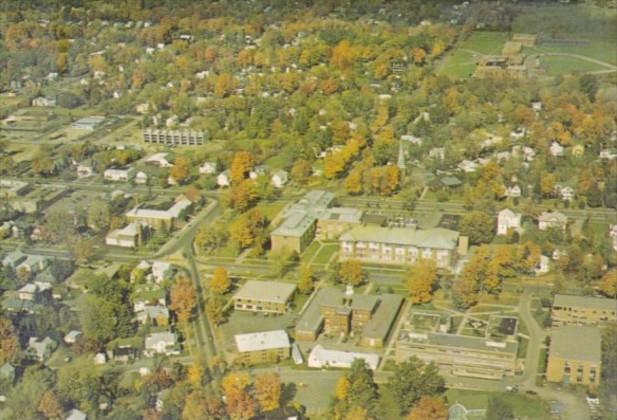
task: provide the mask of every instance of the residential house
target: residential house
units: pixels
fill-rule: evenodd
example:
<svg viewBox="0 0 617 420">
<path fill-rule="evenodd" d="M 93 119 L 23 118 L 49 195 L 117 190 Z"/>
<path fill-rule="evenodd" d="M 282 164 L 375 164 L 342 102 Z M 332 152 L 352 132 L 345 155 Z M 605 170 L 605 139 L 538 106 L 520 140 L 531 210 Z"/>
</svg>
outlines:
<svg viewBox="0 0 617 420">
<path fill-rule="evenodd" d="M 599 154 L 599 159 L 612 160 L 617 159 L 617 152 L 613 149 L 602 149 Z"/>
<path fill-rule="evenodd" d="M 467 160 L 464 160 L 458 164 L 457 167 L 462 171 L 466 173 L 472 173 L 476 171 L 478 169 L 479 165 L 475 162 Z"/>
<path fill-rule="evenodd" d="M 35 98 L 32 101 L 32 106 L 35 107 L 55 107 L 57 103 L 55 98 L 45 97 L 40 96 Z"/>
<path fill-rule="evenodd" d="M 205 161 L 199 168 L 199 173 L 205 175 L 211 175 L 215 173 L 216 173 L 217 167 L 217 166 L 216 162 L 209 161 Z"/>
<path fill-rule="evenodd" d="M 612 322 L 617 322 L 617 302 L 613 299 L 597 297 L 557 294 L 554 298 L 551 310 L 551 315 L 552 325 L 557 326 L 573 325 L 594 326 L 605 324 Z"/>
<path fill-rule="evenodd" d="M 564 201 L 572 201 L 575 197 L 575 192 L 573 188 L 569 186 L 555 185 L 554 190 L 556 194 L 560 196 L 560 198 Z"/>
<path fill-rule="evenodd" d="M 551 144 L 549 148 L 549 152 L 552 156 L 557 157 L 563 156 L 564 154 L 564 147 L 562 146 L 557 142 L 553 141 Z"/>
<path fill-rule="evenodd" d="M 429 152 L 429 157 L 433 159 L 442 160 L 446 159 L 445 158 L 445 148 L 443 147 L 435 147 L 437 148 L 432 148 Z"/>
<path fill-rule="evenodd" d="M 3 267 L 7 267 L 16 270 L 17 266 L 27 259 L 27 254 L 24 254 L 21 250 L 17 249 L 6 254 L 2 262 Z"/>
<path fill-rule="evenodd" d="M 436 262 L 437 267 L 448 269 L 452 267 L 458 255 L 464 255 L 467 251 L 468 242 L 467 238 L 452 230 L 440 228 L 421 230 L 414 228 L 408 228 L 369 226 L 359 226 L 353 228 L 342 235 L 339 240 L 340 246 L 340 260 L 355 259 L 362 261 L 382 263 L 407 265 L 415 263 L 418 259 L 430 259 Z"/>
<path fill-rule="evenodd" d="M 413 135 L 403 135 L 399 138 L 403 141 L 406 142 L 408 142 L 415 145 L 421 146 L 423 142 L 422 139 Z"/>
<path fill-rule="evenodd" d="M 498 212 L 497 223 L 497 235 L 506 235 L 512 232 L 520 232 L 521 228 L 521 220 L 522 216 L 520 213 L 516 213 L 508 209 L 504 209 Z"/>
<path fill-rule="evenodd" d="M 154 261 L 151 268 L 154 281 L 158 284 L 165 280 L 170 278 L 173 273 L 173 268 L 171 264 L 166 262 L 160 261 Z"/>
<path fill-rule="evenodd" d="M 265 176 L 268 172 L 270 168 L 266 165 L 258 165 L 249 172 L 249 178 L 254 180 L 261 176 Z"/>
<path fill-rule="evenodd" d="M 144 161 L 146 164 L 155 166 L 161 168 L 169 168 L 173 166 L 173 164 L 167 160 L 168 153 L 157 153 L 155 154 L 150 156 L 145 159 Z"/>
<path fill-rule="evenodd" d="M 34 301 L 38 301 L 40 293 L 51 290 L 52 286 L 50 283 L 34 282 L 32 283 L 27 283 L 17 291 L 17 295 L 20 300 Z"/>
<path fill-rule="evenodd" d="M 67 414 L 65 418 L 65 420 L 87 420 L 87 414 L 77 409 L 73 408 Z"/>
<path fill-rule="evenodd" d="M 241 310 L 254 312 L 271 313 L 285 313 L 294 294 L 296 289 L 295 284 L 270 281 L 262 281 L 248 280 L 234 295 L 232 298 L 235 310 Z"/>
<path fill-rule="evenodd" d="M 145 305 L 143 309 L 137 312 L 135 318 L 139 323 L 144 324 L 149 321 L 155 326 L 162 327 L 166 327 L 169 323 L 170 315 L 170 311 L 166 306 L 162 305 Z"/>
<path fill-rule="evenodd" d="M 72 330 L 70 332 L 65 335 L 63 339 L 66 344 L 75 344 L 79 338 L 80 337 L 82 336 L 82 331 Z"/>
<path fill-rule="evenodd" d="M 126 182 L 130 181 L 134 178 L 135 174 L 135 168 L 109 168 L 104 171 L 104 179 L 108 181 L 117 182 Z"/>
<path fill-rule="evenodd" d="M 519 185 L 514 185 L 512 186 L 507 186 L 506 189 L 505 196 L 509 198 L 520 198 L 521 196 L 521 189 Z"/>
<path fill-rule="evenodd" d="M 77 177 L 80 179 L 86 178 L 91 176 L 95 173 L 94 172 L 93 166 L 91 162 L 83 162 L 79 164 L 78 163 L 76 170 Z"/>
<path fill-rule="evenodd" d="M 30 337 L 28 342 L 28 346 L 26 350 L 26 355 L 31 358 L 38 361 L 42 362 L 49 358 L 53 352 L 57 347 L 57 343 L 49 337 L 45 337 L 44 339 L 40 340 L 36 337 Z"/>
<path fill-rule="evenodd" d="M 539 230 L 546 230 L 549 228 L 555 228 L 560 229 L 565 231 L 567 224 L 568 219 L 565 215 L 559 212 L 543 212 L 538 218 Z"/>
<path fill-rule="evenodd" d="M 127 248 L 135 248 L 142 243 L 145 235 L 144 228 L 140 223 L 130 223 L 126 226 L 112 231 L 106 236 L 105 241 L 106 245 Z"/>
<path fill-rule="evenodd" d="M 48 257 L 43 256 L 39 255 L 28 255 L 26 259 L 21 262 L 16 268 L 16 272 L 26 272 L 32 274 L 36 274 L 42 271 L 49 265 L 49 261 Z"/>
<path fill-rule="evenodd" d="M 613 224 L 609 225 L 609 237 L 611 238 L 612 242 L 612 247 L 617 253 L 617 224 Z"/>
<path fill-rule="evenodd" d="M 217 176 L 217 185 L 220 187 L 227 187 L 231 185 L 231 179 L 229 170 L 226 170 L 222 172 Z"/>
<path fill-rule="evenodd" d="M 563 326 L 552 331 L 546 373 L 546 381 L 568 385 L 583 384 L 596 390 L 600 382 L 601 372 L 601 333 L 598 328 L 586 326 Z"/>
<path fill-rule="evenodd" d="M 148 176 L 145 172 L 141 171 L 140 171 L 136 173 L 135 179 L 135 183 L 140 185 L 144 185 L 147 184 L 148 180 Z"/>
<path fill-rule="evenodd" d="M 359 359 L 364 360 L 370 369 L 375 370 L 379 363 L 379 355 L 374 353 L 365 353 L 345 351 L 326 349 L 320 344 L 317 344 L 310 352 L 307 363 L 310 368 L 350 368 L 354 360 Z"/>
<path fill-rule="evenodd" d="M 534 271 L 536 275 L 540 275 L 548 273 L 550 270 L 550 259 L 548 256 L 544 255 L 540 255 L 539 260 L 537 265 L 534 269 Z"/>
<path fill-rule="evenodd" d="M 283 330 L 269 331 L 235 335 L 236 350 L 236 354 L 234 358 L 234 363 L 246 366 L 269 363 L 277 363 L 282 360 L 289 358 L 291 345 L 287 333 Z"/>
<path fill-rule="evenodd" d="M 180 350 L 176 334 L 168 331 L 163 332 L 157 332 L 149 334 L 145 339 L 145 345 L 144 354 L 148 357 L 152 357 L 156 354 L 162 354 L 170 356 L 180 354 Z"/>
<path fill-rule="evenodd" d="M 271 182 L 274 187 L 279 189 L 286 185 L 288 181 L 288 172 L 283 170 L 279 170 L 274 173 L 271 179 Z"/>
</svg>

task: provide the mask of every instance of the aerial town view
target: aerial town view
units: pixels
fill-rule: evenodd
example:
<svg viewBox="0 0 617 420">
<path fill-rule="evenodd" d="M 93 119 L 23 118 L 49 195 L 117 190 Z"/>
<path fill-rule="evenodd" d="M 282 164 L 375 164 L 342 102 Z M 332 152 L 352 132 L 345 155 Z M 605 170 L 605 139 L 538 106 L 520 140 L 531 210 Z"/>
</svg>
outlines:
<svg viewBox="0 0 617 420">
<path fill-rule="evenodd" d="M 0 420 L 617 420 L 617 0 L 0 0 Z"/>
</svg>

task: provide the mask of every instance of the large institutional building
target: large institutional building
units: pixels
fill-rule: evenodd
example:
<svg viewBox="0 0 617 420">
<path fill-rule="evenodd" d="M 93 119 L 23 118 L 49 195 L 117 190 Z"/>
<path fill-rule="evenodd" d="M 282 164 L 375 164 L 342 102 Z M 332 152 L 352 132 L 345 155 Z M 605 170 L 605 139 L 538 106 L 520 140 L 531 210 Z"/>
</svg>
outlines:
<svg viewBox="0 0 617 420">
<path fill-rule="evenodd" d="M 435 261 L 438 268 L 451 268 L 458 255 L 464 255 L 467 251 L 467 238 L 454 231 L 442 228 L 419 230 L 412 228 L 384 227 L 375 226 L 357 226 L 340 236 L 340 259 L 355 259 L 368 262 L 392 264 L 412 264 L 420 259 L 429 259 Z"/>
<path fill-rule="evenodd" d="M 580 384 L 594 387 L 599 386 L 601 370 L 601 334 L 599 328 L 586 326 L 565 326 L 557 329 L 552 332 L 546 375 L 547 381 L 568 384 Z"/>
<path fill-rule="evenodd" d="M 286 210 L 283 216 L 283 221 L 271 234 L 272 250 L 276 252 L 286 250 L 300 253 L 308 246 L 315 236 L 325 239 L 333 239 L 352 227 L 360 224 L 363 214 L 361 210 L 341 207 L 331 207 L 335 197 L 332 193 L 321 190 L 315 190 L 309 192 L 301 199 Z"/>
<path fill-rule="evenodd" d="M 552 324 L 555 326 L 572 325 L 583 325 L 594 326 L 611 321 L 617 323 L 617 300 L 614 299 L 557 294 L 559 295 L 555 295 L 551 313 Z"/>
<path fill-rule="evenodd" d="M 172 146 L 191 146 L 204 144 L 205 136 L 204 131 L 182 130 L 162 130 L 150 128 L 143 130 L 143 139 L 145 143 L 160 144 Z"/>
<path fill-rule="evenodd" d="M 296 289 L 294 284 L 270 281 L 259 281 L 249 280 L 236 292 L 232 298 L 235 310 L 240 310 L 253 312 L 272 313 L 276 313 L 281 314 L 287 311 L 289 303 Z"/>
<path fill-rule="evenodd" d="M 291 345 L 287 333 L 283 330 L 269 331 L 235 335 L 236 353 L 234 363 L 246 366 L 268 363 L 277 363 L 282 360 L 289 358 Z"/>
</svg>

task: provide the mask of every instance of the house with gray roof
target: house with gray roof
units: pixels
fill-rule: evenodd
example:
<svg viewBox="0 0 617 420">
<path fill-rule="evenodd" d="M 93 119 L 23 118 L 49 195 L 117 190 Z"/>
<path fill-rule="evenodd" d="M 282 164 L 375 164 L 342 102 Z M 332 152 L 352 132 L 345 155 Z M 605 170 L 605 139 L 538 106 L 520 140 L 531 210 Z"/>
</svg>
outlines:
<svg viewBox="0 0 617 420">
<path fill-rule="evenodd" d="M 38 361 L 42 362 L 49 358 L 54 351 L 57 347 L 57 343 L 49 337 L 46 337 L 41 340 L 36 337 L 31 337 L 28 342 L 29 344 L 26 350 L 26 355 L 31 358 Z"/>
</svg>

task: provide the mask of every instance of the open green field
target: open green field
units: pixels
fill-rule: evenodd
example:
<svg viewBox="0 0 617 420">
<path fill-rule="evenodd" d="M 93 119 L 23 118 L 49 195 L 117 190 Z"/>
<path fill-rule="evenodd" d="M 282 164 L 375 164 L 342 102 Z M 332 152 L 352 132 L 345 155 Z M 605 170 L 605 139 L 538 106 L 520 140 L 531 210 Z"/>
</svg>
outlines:
<svg viewBox="0 0 617 420">
<path fill-rule="evenodd" d="M 482 55 L 495 55 L 500 53 L 503 45 L 509 37 L 509 34 L 502 32 L 482 32 L 478 31 L 471 34 L 471 36 L 467 39 L 449 55 L 445 58 L 440 67 L 440 73 L 448 75 L 452 77 L 459 78 L 469 77 L 473 74 L 476 64 L 477 59 Z"/>
<path fill-rule="evenodd" d="M 332 256 L 339 248 L 339 244 L 325 244 L 321 249 L 317 255 L 314 259 L 313 262 L 317 264 L 326 264 L 331 260 Z"/>
<path fill-rule="evenodd" d="M 523 394 L 513 393 L 487 392 L 451 389 L 446 392 L 446 397 L 450 405 L 458 401 L 465 405 L 465 403 L 478 407 L 482 405 L 484 401 L 492 396 L 498 396 L 513 408 L 514 415 L 519 418 L 525 418 L 537 420 L 549 418 L 542 401 L 538 398 L 529 397 Z"/>
</svg>

